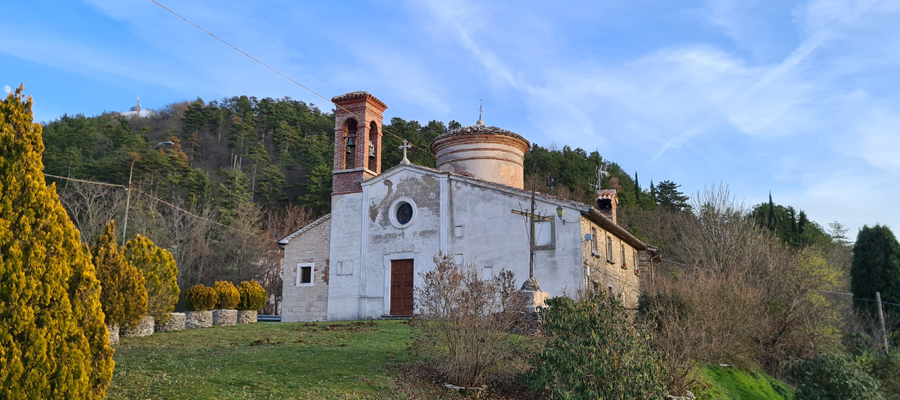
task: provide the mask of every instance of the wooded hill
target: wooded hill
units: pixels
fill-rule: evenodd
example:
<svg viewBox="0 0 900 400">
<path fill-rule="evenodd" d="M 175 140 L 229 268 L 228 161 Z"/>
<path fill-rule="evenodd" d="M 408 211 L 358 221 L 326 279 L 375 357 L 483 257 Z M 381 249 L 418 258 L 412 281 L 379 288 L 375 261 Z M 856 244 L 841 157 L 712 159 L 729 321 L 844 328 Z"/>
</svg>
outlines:
<svg viewBox="0 0 900 400">
<path fill-rule="evenodd" d="M 328 212 L 333 148 L 333 115 L 322 111 L 314 105 L 288 98 L 277 99 L 236 96 L 208 102 L 200 100 L 170 104 L 151 118 L 125 118 L 112 112 L 94 117 L 65 115 L 44 125 L 45 165 L 48 174 L 127 185 L 130 164 L 136 157 L 133 181 L 165 197 L 182 196 L 194 202 L 228 198 L 246 190 L 255 202 L 269 208 L 292 204 L 311 208 L 318 216 Z M 658 192 L 652 182 L 649 189 L 640 188 L 637 172 L 633 177 L 616 163 L 603 157 L 596 151 L 589 153 L 581 149 L 534 144 L 525 157 L 526 181 L 534 180 L 539 191 L 590 203 L 597 166 L 604 162 L 610 175 L 603 179 L 602 186 L 619 190 L 620 204 L 651 208 L 659 202 L 682 209 L 687 207 L 677 185 L 669 181 L 660 183 Z M 402 137 L 417 147 L 408 157 L 416 164 L 435 167 L 435 159 L 428 150 L 432 140 L 446 131 L 461 126 L 458 122 L 431 121 L 424 125 L 395 117 L 384 128 L 382 171 L 398 164 L 402 156 L 398 147 Z M 176 146 L 148 150 L 156 144 L 168 140 Z"/>
</svg>

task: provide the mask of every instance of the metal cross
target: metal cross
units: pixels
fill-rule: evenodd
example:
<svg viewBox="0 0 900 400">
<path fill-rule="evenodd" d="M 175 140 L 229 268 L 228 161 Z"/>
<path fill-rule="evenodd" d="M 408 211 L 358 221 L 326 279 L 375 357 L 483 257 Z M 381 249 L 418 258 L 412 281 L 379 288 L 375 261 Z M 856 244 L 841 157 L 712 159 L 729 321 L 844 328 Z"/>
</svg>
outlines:
<svg viewBox="0 0 900 400">
<path fill-rule="evenodd" d="M 479 113 L 479 120 L 482 120 L 483 110 L 483 100 L 484 99 L 480 100 Z"/>
<path fill-rule="evenodd" d="M 407 149 L 411 148 L 412 147 L 404 138 L 403 143 L 404 144 L 398 147 L 403 150 L 403 159 L 401 160 L 401 164 L 405 165 L 409 165 L 411 163 L 410 162 L 407 157 Z"/>
</svg>

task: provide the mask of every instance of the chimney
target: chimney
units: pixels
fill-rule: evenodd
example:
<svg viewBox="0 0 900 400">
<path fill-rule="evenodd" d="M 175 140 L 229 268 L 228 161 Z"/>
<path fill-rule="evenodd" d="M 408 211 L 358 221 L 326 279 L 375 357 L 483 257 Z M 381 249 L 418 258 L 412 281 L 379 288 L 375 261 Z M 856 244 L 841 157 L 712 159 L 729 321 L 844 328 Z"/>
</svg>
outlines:
<svg viewBox="0 0 900 400">
<path fill-rule="evenodd" d="M 615 189 L 601 189 L 597 191 L 597 205 L 598 211 L 609 219 L 614 223 L 617 224 L 616 213 L 618 202 L 617 194 Z"/>
</svg>

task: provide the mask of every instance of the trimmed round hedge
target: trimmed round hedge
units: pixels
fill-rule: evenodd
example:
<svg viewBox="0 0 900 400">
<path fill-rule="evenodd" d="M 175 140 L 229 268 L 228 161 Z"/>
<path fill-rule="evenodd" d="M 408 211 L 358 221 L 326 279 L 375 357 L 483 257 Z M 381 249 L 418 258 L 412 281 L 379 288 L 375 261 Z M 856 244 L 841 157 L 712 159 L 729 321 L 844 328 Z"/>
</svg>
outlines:
<svg viewBox="0 0 900 400">
<path fill-rule="evenodd" d="M 207 311 L 212 309 L 217 305 L 218 295 L 214 288 L 199 284 L 193 286 L 186 291 L 185 298 L 186 308 L 190 311 Z"/>
<path fill-rule="evenodd" d="M 240 310 L 259 310 L 267 303 L 268 297 L 267 291 L 255 280 L 245 281 L 240 283 L 238 290 L 240 293 L 240 302 L 236 308 Z"/>
<path fill-rule="evenodd" d="M 239 303 L 241 299 L 240 293 L 232 283 L 227 281 L 218 281 L 214 283 L 214 288 L 217 293 L 217 299 L 216 308 L 221 309 L 234 309 Z"/>
</svg>

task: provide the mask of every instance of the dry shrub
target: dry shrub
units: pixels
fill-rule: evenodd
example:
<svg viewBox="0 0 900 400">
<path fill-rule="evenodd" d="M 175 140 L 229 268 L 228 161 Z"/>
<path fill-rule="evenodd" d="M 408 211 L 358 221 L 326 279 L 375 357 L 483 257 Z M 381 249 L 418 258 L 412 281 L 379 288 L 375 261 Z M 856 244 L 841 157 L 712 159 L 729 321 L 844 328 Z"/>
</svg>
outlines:
<svg viewBox="0 0 900 400">
<path fill-rule="evenodd" d="M 510 372 L 509 363 L 514 363 L 519 356 L 516 341 L 510 339 L 509 330 L 521 323 L 526 300 L 517 289 L 513 273 L 503 270 L 491 280 L 480 279 L 478 270 L 474 264 L 457 265 L 451 256 L 440 253 L 434 257 L 436 268 L 420 275 L 423 283 L 415 288 L 416 318 L 413 323 L 416 333 L 413 349 L 427 364 L 451 383 L 469 387 L 480 386 Z"/>
<path fill-rule="evenodd" d="M 760 228 L 748 217 L 749 209 L 733 199 L 725 186 L 711 188 L 694 196 L 691 213 L 671 213 L 664 210 L 640 213 L 632 209 L 624 222 L 630 229 L 657 235 L 664 262 L 655 271 L 641 302 L 642 309 L 657 319 L 657 329 L 653 345 L 664 354 L 670 375 L 670 391 L 680 394 L 693 383 L 692 370 L 696 363 L 724 362 L 747 366 L 760 365 L 776 375 L 784 372 L 784 362 L 795 357 L 809 357 L 837 345 L 841 323 L 836 302 L 824 292 L 838 289 L 843 282 L 841 268 L 829 262 L 826 252 L 813 249 L 798 250 L 789 248 Z"/>
</svg>

